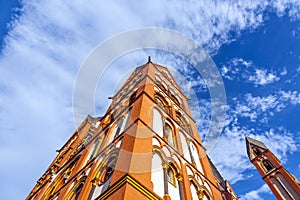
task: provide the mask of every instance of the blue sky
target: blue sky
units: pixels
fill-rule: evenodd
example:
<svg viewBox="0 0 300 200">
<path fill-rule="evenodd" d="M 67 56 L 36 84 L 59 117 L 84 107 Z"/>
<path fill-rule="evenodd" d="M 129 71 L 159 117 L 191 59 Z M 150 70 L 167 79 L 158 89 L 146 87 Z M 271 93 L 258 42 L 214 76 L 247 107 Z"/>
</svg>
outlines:
<svg viewBox="0 0 300 200">
<path fill-rule="evenodd" d="M 192 38 L 203 46 L 213 59 L 222 75 L 227 95 L 227 109 L 226 124 L 216 146 L 208 153 L 224 177 L 228 178 L 237 194 L 244 200 L 263 199 L 275 199 L 247 158 L 244 139 L 245 135 L 261 140 L 280 158 L 283 164 L 291 173 L 300 179 L 299 144 L 300 126 L 299 122 L 300 102 L 300 2 L 295 0 L 259 1 L 188 1 L 184 3 L 180 1 L 148 1 L 129 3 L 118 1 L 104 3 L 93 0 L 87 4 L 83 1 L 62 2 L 57 0 L 42 2 L 25 0 L 20 3 L 13 1 L 1 1 L 0 14 L 0 42 L 1 46 L 0 63 L 0 158 L 3 163 L 0 168 L 1 184 L 1 199 L 24 199 L 56 154 L 55 150 L 60 148 L 72 133 L 75 128 L 72 110 L 72 95 L 75 78 L 81 64 L 95 46 L 111 36 L 127 30 L 152 26 L 172 28 Z M 192 101 L 190 107 L 200 105 L 202 113 L 192 113 L 198 122 L 198 129 L 203 138 L 209 122 L 209 97 L 207 89 L 199 77 L 194 76 L 192 70 L 187 67 L 182 70 L 170 55 L 158 54 L 151 52 L 136 52 L 118 59 L 106 73 L 110 75 L 100 80 L 96 96 L 97 115 L 102 115 L 109 103 L 106 97 L 111 96 L 124 75 L 136 66 L 145 63 L 148 54 L 153 55 L 153 61 L 185 72 L 186 80 L 178 80 L 185 92 L 189 95 L 194 91 L 200 101 Z M 15 11 L 16 5 L 22 11 Z"/>
</svg>

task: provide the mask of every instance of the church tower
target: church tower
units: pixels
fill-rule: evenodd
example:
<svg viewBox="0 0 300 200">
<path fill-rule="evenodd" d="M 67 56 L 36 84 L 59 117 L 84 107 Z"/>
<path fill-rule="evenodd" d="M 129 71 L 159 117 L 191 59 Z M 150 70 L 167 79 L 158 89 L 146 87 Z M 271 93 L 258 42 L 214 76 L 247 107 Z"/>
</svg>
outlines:
<svg viewBox="0 0 300 200">
<path fill-rule="evenodd" d="M 246 137 L 247 152 L 250 160 L 257 169 L 261 175 L 263 179 L 268 185 L 277 199 L 288 200 L 292 200 L 290 199 L 296 200 L 300 199 L 300 184 L 295 177 L 292 176 L 282 165 L 278 158 L 261 142 L 252 138 Z"/>
<path fill-rule="evenodd" d="M 224 180 L 206 154 L 187 103 L 187 98 L 183 93 L 168 70 L 162 66 L 152 63 L 150 57 L 146 64 L 136 68 L 117 93 L 113 96 L 111 104 L 103 117 L 94 118 L 89 115 L 75 131 L 63 147 L 57 150 L 58 154 L 47 170 L 38 181 L 26 199 L 31 200 L 65 199 L 70 200 L 82 199 L 87 200 L 117 200 L 121 199 L 130 200 L 136 199 L 141 200 L 219 200 L 223 199 L 230 200 L 238 199 L 228 181 Z"/>
</svg>

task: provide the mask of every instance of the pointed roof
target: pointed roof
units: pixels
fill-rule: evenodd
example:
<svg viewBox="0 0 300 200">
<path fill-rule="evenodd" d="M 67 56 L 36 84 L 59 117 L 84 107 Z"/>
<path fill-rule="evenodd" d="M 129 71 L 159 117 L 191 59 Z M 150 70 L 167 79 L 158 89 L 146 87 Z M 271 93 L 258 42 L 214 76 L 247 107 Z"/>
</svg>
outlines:
<svg viewBox="0 0 300 200">
<path fill-rule="evenodd" d="M 245 139 L 246 141 L 247 153 L 250 159 L 250 153 L 251 145 L 254 145 L 260 148 L 264 149 L 268 149 L 263 142 L 257 140 L 246 136 Z"/>
</svg>

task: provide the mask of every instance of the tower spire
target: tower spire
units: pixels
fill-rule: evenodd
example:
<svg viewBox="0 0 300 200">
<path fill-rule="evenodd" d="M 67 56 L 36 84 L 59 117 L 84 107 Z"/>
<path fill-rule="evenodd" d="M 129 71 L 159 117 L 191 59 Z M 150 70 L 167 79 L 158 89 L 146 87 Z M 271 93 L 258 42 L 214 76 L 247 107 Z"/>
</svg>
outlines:
<svg viewBox="0 0 300 200">
<path fill-rule="evenodd" d="M 300 199 L 300 187 L 299 183 L 282 165 L 278 158 L 268 149 L 264 143 L 258 140 L 248 137 L 245 138 L 246 142 L 247 152 L 251 162 L 257 169 L 261 175 L 263 179 L 268 185 L 278 200 L 279 199 L 287 200 L 294 199 Z"/>
</svg>

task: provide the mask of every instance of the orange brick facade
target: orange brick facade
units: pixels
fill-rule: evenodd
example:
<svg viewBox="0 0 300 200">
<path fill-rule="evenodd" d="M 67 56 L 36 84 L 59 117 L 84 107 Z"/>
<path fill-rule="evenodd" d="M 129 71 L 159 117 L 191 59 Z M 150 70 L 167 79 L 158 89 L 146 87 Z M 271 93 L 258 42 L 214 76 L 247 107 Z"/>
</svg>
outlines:
<svg viewBox="0 0 300 200">
<path fill-rule="evenodd" d="M 149 60 L 146 64 L 135 69 L 131 75 L 112 99 L 112 103 L 103 117 L 95 118 L 88 116 L 81 124 L 62 148 L 58 150 L 58 154 L 47 170 L 38 181 L 26 199 L 45 199 L 75 199 L 106 199 L 113 200 L 122 199 L 131 200 L 136 199 L 171 200 L 189 200 L 194 199 L 205 200 L 238 199 L 229 183 L 222 178 L 215 167 L 207 156 L 201 141 L 194 121 L 191 116 L 186 97 L 182 92 L 167 68 L 153 63 Z"/>
</svg>

